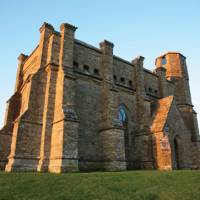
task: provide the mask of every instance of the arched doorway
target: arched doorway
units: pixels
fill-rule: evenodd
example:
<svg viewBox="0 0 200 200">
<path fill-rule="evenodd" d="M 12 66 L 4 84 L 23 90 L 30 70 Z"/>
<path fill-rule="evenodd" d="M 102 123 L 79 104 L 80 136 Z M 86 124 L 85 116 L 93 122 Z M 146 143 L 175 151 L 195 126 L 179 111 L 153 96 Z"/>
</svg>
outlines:
<svg viewBox="0 0 200 200">
<path fill-rule="evenodd" d="M 130 146 L 129 142 L 130 142 L 129 136 L 128 121 L 128 117 L 125 105 L 123 105 L 123 104 L 119 106 L 118 112 L 118 116 L 122 126 L 124 130 L 124 138 L 125 154 L 125 159 L 126 161 L 127 169 L 130 169 L 129 162 Z"/>
<path fill-rule="evenodd" d="M 179 151 L 180 147 L 179 146 L 178 138 L 176 136 L 173 140 L 172 156 L 172 161 L 173 169 L 180 169 L 180 164 Z"/>
</svg>

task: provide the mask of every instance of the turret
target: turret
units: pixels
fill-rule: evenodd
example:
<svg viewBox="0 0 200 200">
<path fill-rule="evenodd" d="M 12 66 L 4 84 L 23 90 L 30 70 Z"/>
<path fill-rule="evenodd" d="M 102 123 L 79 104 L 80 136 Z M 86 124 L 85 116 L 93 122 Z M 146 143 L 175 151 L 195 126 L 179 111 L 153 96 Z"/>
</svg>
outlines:
<svg viewBox="0 0 200 200">
<path fill-rule="evenodd" d="M 156 59 L 156 68 L 158 68 L 162 67 L 166 68 L 166 78 L 169 80 L 173 81 L 175 84 L 175 89 L 174 93 L 177 104 L 182 105 L 186 105 L 184 104 L 191 105 L 192 105 L 191 98 L 189 83 L 189 79 L 186 62 L 186 57 L 181 54 L 177 52 L 169 52 L 163 55 L 162 55 Z"/>
<path fill-rule="evenodd" d="M 197 126 L 196 125 L 196 113 L 193 109 L 191 98 L 188 72 L 186 62 L 186 57 L 181 54 L 177 52 L 169 52 L 160 56 L 156 59 L 156 68 L 164 67 L 166 70 L 166 79 L 173 81 L 175 85 L 174 92 L 174 94 L 175 100 L 181 112 L 183 118 L 188 128 L 191 132 L 192 136 L 192 140 L 197 140 L 199 136 L 199 131 Z"/>
</svg>

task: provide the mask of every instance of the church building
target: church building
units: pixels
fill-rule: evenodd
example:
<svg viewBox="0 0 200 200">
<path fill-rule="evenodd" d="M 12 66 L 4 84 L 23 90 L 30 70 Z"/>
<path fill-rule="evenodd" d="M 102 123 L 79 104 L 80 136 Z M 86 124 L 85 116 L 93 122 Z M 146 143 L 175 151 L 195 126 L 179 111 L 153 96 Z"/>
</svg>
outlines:
<svg viewBox="0 0 200 200">
<path fill-rule="evenodd" d="M 167 52 L 156 58 L 154 71 L 151 71 L 143 67 L 144 57 L 140 56 L 130 61 L 125 60 L 113 54 L 114 44 L 106 40 L 102 41 L 98 48 L 81 41 L 75 38 L 76 27 L 67 23 L 61 24 L 59 32 L 54 29 L 52 25 L 45 23 L 40 27 L 40 41 L 30 55 L 20 54 L 18 58 L 18 66 L 15 89 L 13 94 L 7 102 L 7 106 L 4 125 L 0 132 L 0 169 L 8 172 L 13 171 L 46 171 L 55 173 L 81 171 L 113 171 L 143 169 L 169 170 L 176 169 L 200 169 L 200 139 L 197 118 L 197 114 L 193 108 L 190 91 L 189 80 L 185 56 L 178 52 Z"/>
</svg>

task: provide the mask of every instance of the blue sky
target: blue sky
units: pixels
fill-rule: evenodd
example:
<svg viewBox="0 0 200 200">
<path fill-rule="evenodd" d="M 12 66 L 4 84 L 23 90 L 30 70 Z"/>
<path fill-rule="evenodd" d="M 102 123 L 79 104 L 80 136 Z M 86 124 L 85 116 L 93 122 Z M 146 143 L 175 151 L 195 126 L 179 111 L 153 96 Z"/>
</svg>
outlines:
<svg viewBox="0 0 200 200">
<path fill-rule="evenodd" d="M 197 112 L 200 113 L 200 95 L 199 91 L 200 83 L 200 21 L 200 0 L 170 0 L 166 1 L 156 0 L 141 0 L 137 1 L 133 0 L 103 0 L 99 1 L 85 0 L 42 0 L 30 0 L 6 1 L 0 0 L 0 56 L 1 60 L 0 87 L 0 126 L 2 126 L 4 116 L 6 100 L 12 95 L 14 87 L 17 67 L 17 58 L 20 53 L 29 54 L 37 44 L 39 40 L 39 28 L 44 21 L 49 22 L 58 30 L 61 23 L 68 22 L 77 26 L 76 37 L 77 38 L 98 47 L 99 42 L 106 39 L 115 43 L 114 54 L 131 61 L 135 56 L 142 55 L 145 57 L 145 67 L 153 70 L 155 58 L 164 52 L 169 51 L 179 51 L 187 57 L 187 61 L 190 78 L 190 83 L 193 103 Z"/>
</svg>

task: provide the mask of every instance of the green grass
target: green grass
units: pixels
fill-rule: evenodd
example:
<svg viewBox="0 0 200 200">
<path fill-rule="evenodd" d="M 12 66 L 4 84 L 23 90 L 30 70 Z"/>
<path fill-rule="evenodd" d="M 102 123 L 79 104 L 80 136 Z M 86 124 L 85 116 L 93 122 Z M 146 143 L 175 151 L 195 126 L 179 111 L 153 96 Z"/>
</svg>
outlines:
<svg viewBox="0 0 200 200">
<path fill-rule="evenodd" d="M 116 172 L 82 173 L 60 174 L 36 173 L 8 173 L 0 172 L 0 200 L 98 200 L 165 200 L 200 200 L 200 171 L 191 171 L 174 171 L 170 172 L 152 171 L 138 171 Z"/>
</svg>

